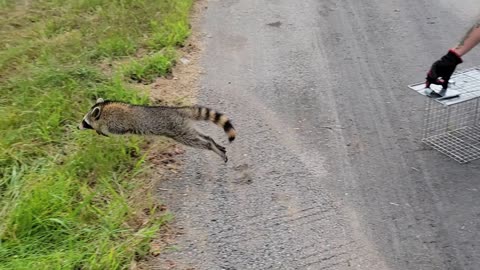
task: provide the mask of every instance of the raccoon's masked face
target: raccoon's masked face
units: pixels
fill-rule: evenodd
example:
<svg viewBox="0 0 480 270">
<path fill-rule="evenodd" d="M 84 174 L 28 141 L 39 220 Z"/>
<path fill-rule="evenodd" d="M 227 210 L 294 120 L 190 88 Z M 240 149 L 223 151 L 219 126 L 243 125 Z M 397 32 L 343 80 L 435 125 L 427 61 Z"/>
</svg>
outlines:
<svg viewBox="0 0 480 270">
<path fill-rule="evenodd" d="M 102 109 L 99 105 L 99 103 L 103 103 L 105 101 L 101 98 L 99 98 L 96 103 L 92 108 L 84 117 L 82 121 L 78 127 L 78 129 L 82 130 L 89 129 L 93 129 L 97 131 L 98 134 L 99 132 L 99 128 L 97 124 L 97 122 L 100 118 L 101 110 Z"/>
</svg>

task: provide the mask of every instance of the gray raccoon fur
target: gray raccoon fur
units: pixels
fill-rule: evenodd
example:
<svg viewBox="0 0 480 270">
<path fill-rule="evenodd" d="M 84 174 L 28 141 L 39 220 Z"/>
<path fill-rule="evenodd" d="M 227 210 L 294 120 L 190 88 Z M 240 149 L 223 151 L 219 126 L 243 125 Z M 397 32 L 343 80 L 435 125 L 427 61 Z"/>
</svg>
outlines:
<svg viewBox="0 0 480 270">
<path fill-rule="evenodd" d="M 235 138 L 236 132 L 229 119 L 224 115 L 208 108 L 199 106 L 187 107 L 176 107 L 135 105 L 122 102 L 105 100 L 99 98 L 96 103 L 84 117 L 78 129 L 94 129 L 99 135 L 119 134 L 159 135 L 169 137 L 182 144 L 196 148 L 211 150 L 220 156 L 226 162 L 228 161 L 225 148 L 215 142 L 212 138 L 197 131 L 192 125 L 192 120 L 207 120 L 212 122 L 223 128 L 231 143 Z"/>
</svg>

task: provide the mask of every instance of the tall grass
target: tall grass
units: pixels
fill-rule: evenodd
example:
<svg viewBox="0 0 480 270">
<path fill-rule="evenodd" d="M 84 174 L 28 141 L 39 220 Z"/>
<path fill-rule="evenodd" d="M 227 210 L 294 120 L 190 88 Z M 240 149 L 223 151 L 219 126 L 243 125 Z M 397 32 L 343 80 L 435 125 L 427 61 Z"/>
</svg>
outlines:
<svg viewBox="0 0 480 270">
<path fill-rule="evenodd" d="M 155 201 L 147 196 L 142 203 L 133 203 L 132 194 L 141 187 L 139 174 L 144 174 L 145 163 L 141 139 L 136 137 L 102 137 L 90 132 L 79 132 L 76 126 L 97 97 L 141 103 L 147 101 L 146 95 L 138 92 L 130 81 L 146 82 L 168 73 L 175 60 L 174 47 L 180 45 L 189 34 L 188 15 L 193 0 L 44 0 L 28 1 L 0 0 L 0 141 L 0 269 L 126 269 L 133 259 L 143 256 L 148 250 L 148 243 L 160 226 L 169 217 L 155 214 Z M 105 62 L 114 68 L 105 73 Z"/>
</svg>

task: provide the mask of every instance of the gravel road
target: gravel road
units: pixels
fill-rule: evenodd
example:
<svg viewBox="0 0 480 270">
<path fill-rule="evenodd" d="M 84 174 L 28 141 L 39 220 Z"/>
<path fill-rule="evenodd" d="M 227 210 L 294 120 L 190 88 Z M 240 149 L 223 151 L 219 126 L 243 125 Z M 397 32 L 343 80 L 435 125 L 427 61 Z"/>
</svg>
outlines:
<svg viewBox="0 0 480 270">
<path fill-rule="evenodd" d="M 163 183 L 161 196 L 176 214 L 176 225 L 183 230 L 177 238 L 177 250 L 165 253 L 158 261 L 156 269 L 167 268 L 165 261 L 174 262 L 174 269 L 236 270 L 253 269 L 469 269 L 480 270 L 480 161 L 461 165 L 420 144 L 425 99 L 407 90 L 406 85 L 422 81 L 427 68 L 461 38 L 480 9 L 479 1 L 415 0 L 304 0 L 300 1 L 284 0 L 210 0 L 200 27 L 205 34 L 205 50 L 200 64 L 206 72 L 201 76 L 199 102 L 224 112 L 231 117 L 238 132 L 238 139 L 229 146 L 222 131 L 212 125 L 202 126 L 204 131 L 226 146 L 230 160 L 225 166 L 216 154 L 187 149 L 184 171 L 177 177 Z M 467 56 L 460 69 L 480 64 L 480 48 Z"/>
</svg>

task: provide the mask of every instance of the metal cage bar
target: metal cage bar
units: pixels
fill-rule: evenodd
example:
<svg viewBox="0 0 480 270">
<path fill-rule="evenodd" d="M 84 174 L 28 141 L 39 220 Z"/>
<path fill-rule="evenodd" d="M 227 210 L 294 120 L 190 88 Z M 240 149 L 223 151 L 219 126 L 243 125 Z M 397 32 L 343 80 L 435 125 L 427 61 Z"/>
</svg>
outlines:
<svg viewBox="0 0 480 270">
<path fill-rule="evenodd" d="M 451 78 L 449 89 L 453 90 L 453 93 L 458 93 L 458 96 L 450 98 L 438 98 L 426 97 L 423 136 L 422 141 L 426 144 L 446 155 L 461 163 L 465 163 L 480 158 L 480 67 L 474 67 L 461 71 L 455 72 Z M 421 95 L 426 96 L 430 92 L 426 91 L 424 83 L 410 84 L 409 88 Z M 435 85 L 431 88 L 438 92 L 442 86 Z"/>
<path fill-rule="evenodd" d="M 426 99 L 426 107 L 424 123 L 423 137 L 422 141 L 433 148 L 442 153 L 461 163 L 469 162 L 480 158 L 480 126 L 478 122 L 480 110 L 479 110 L 480 96 L 457 103 L 446 105 L 439 103 L 433 99 Z"/>
</svg>

